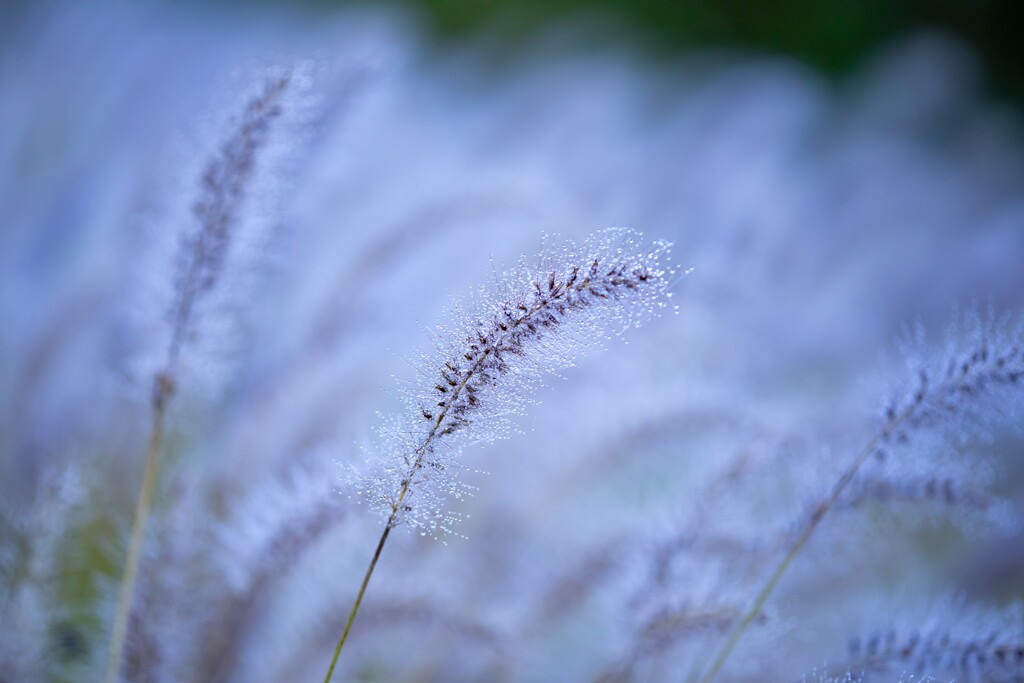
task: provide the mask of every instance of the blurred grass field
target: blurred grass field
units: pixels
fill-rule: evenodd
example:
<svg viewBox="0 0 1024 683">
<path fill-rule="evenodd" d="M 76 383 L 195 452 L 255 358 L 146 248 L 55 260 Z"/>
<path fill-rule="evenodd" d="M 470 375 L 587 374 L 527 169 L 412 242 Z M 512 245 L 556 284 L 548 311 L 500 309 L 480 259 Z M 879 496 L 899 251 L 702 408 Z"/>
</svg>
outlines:
<svg viewBox="0 0 1024 683">
<path fill-rule="evenodd" d="M 6 501 L 28 511 L 0 542 L 0 561 L 15 567 L 10 639 L 0 639 L 0 683 L 94 680 L 105 651 L 151 419 L 149 392 L 176 277 L 177 241 L 195 226 L 192 208 L 237 108 L 252 55 L 297 55 L 319 63 L 313 91 L 294 102 L 297 125 L 281 129 L 281 146 L 241 216 L 243 265 L 266 289 L 241 274 L 199 340 L 172 419 L 153 511 L 137 648 L 166 647 L 147 682 L 319 680 L 380 528 L 348 493 L 372 443 L 376 415 L 395 404 L 387 377 L 401 377 L 453 300 L 541 245 L 548 230 L 579 241 L 599 226 L 627 224 L 679 245 L 681 312 L 549 388 L 521 431 L 468 463 L 467 480 L 482 493 L 452 507 L 466 518 L 451 545 L 404 533 L 388 546 L 349 666 L 370 681 L 586 680 L 646 637 L 664 605 L 698 614 L 749 603 L 753 580 L 722 572 L 718 550 L 685 558 L 652 590 L 666 538 L 687 538 L 696 519 L 712 519 L 743 567 L 770 559 L 757 550 L 826 494 L 888 394 L 912 391 L 914 376 L 885 352 L 915 322 L 940 331 L 954 305 L 988 301 L 1011 313 L 1021 309 L 1024 208 L 1024 77 L 1015 34 L 1024 14 L 1011 2 L 789 1 L 782 2 L 381 0 L 363 14 L 346 0 L 156 3 L 8 0 L 0 10 L 0 176 L 0 307 L 11 324 L 0 339 L 0 529 Z M 973 590 L 982 612 L 1020 595 L 1021 535 L 1003 536 L 973 485 L 1024 511 L 1019 439 L 999 433 L 973 451 L 918 448 L 906 461 L 880 463 L 883 501 L 859 515 L 840 513 L 772 605 L 784 618 L 753 636 L 749 658 L 760 671 L 732 673 L 731 681 L 789 680 L 827 657 L 843 662 L 845 644 L 896 616 L 913 625 L 931 608 L 956 626 L 961 614 L 941 601 L 947 590 Z M 233 678 L 204 677 L 208 633 L 231 634 L 240 655 Z M 713 633 L 652 658 L 652 671 L 676 670 L 719 641 Z M 272 541 L 320 516 L 322 505 L 338 513 L 330 527 L 283 553 Z M 747 476 L 702 510 L 692 502 L 726 471 Z M 220 626 L 254 594 L 250 631 Z M 67 461 L 81 479 L 50 485 L 43 474 Z M 888 507 L 894 490 L 938 505 Z M 575 591 L 575 608 L 551 610 L 547 597 Z M 280 229 L 280 241 L 257 249 L 255 236 Z M 149 638 L 150 627 L 180 636 L 171 643 Z M 34 676 L 7 675 L 12 660 Z"/>
</svg>

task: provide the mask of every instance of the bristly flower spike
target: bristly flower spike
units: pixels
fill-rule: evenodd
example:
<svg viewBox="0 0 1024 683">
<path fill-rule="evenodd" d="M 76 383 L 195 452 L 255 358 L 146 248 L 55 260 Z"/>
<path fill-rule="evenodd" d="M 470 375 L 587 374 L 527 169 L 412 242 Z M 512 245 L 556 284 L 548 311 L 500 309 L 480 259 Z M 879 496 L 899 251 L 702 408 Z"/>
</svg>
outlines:
<svg viewBox="0 0 1024 683">
<path fill-rule="evenodd" d="M 153 413 L 145 466 L 133 520 L 107 655 L 105 682 L 114 683 L 120 676 L 131 607 L 146 526 L 157 481 L 169 406 L 175 393 L 180 361 L 183 351 L 196 332 L 197 309 L 216 287 L 223 274 L 225 260 L 231 247 L 235 231 L 260 152 L 265 147 L 273 124 L 282 114 L 282 98 L 292 81 L 292 70 L 268 74 L 260 92 L 248 100 L 239 122 L 203 170 L 198 198 L 192 208 L 194 223 L 191 230 L 182 234 L 173 300 L 169 313 L 170 337 L 160 369 L 155 373 L 150 401 Z"/>
<path fill-rule="evenodd" d="M 386 525 L 325 678 L 329 681 L 379 556 L 391 529 L 402 522 L 427 534 L 450 530 L 451 515 L 443 510 L 448 497 L 460 497 L 467 491 L 454 475 L 463 448 L 470 443 L 489 442 L 509 435 L 513 417 L 522 413 L 534 389 L 550 374 L 570 366 L 585 351 L 661 312 L 669 303 L 675 271 L 668 262 L 670 244 L 660 241 L 644 247 L 639 234 L 623 228 L 598 232 L 581 246 L 544 247 L 534 266 L 524 260 L 455 316 L 457 321 L 437 338 L 437 357 L 424 357 L 420 381 L 402 395 L 408 408 L 406 416 L 385 422 L 380 431 L 383 473 L 355 484 L 366 499 L 382 508 Z"/>
<path fill-rule="evenodd" d="M 893 452 L 906 448 L 916 439 L 930 438 L 949 439 L 964 442 L 970 437 L 985 433 L 988 424 L 999 420 L 1014 425 L 1024 402 L 1024 319 L 997 315 L 991 306 L 985 317 L 973 308 L 963 316 L 955 315 L 947 336 L 947 348 L 944 353 L 914 360 L 916 378 L 905 389 L 887 403 L 879 429 L 856 456 L 852 458 L 828 493 L 814 508 L 744 615 L 720 649 L 701 679 L 701 683 L 712 683 L 748 627 L 759 613 L 789 567 L 829 512 L 842 501 L 866 462 L 872 459 L 883 461 Z M 910 343 L 904 343 L 904 352 L 914 359 L 913 347 L 926 347 L 923 329 L 919 329 Z M 947 497 L 952 500 L 959 495 L 950 487 Z M 930 495 L 925 484 L 925 496 L 934 496 L 934 490 Z"/>
</svg>

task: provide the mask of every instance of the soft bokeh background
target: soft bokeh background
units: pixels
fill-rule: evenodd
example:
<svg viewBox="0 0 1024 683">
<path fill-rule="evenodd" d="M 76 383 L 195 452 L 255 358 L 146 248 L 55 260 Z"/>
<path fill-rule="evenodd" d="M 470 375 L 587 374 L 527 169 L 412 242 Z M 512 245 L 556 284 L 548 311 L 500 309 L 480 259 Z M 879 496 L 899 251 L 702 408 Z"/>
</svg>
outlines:
<svg viewBox="0 0 1024 683">
<path fill-rule="evenodd" d="M 151 559 L 144 615 L 164 650 L 140 680 L 208 680 L 190 670 L 216 599 L 245 586 L 275 530 L 331 502 L 329 523 L 287 554 L 237 632 L 239 660 L 216 680 L 319 680 L 379 531 L 379 519 L 347 496 L 343 465 L 361 463 L 380 413 L 401 409 L 393 386 L 453 301 L 539 247 L 546 231 L 580 240 L 599 228 L 624 225 L 673 242 L 676 263 L 694 270 L 675 286 L 679 310 L 596 352 L 544 390 L 511 439 L 466 454 L 477 496 L 454 506 L 468 517 L 445 542 L 396 533 L 385 553 L 343 663 L 343 680 L 588 680 L 626 660 L 634 680 L 677 680 L 706 657 L 721 624 L 710 617 L 629 659 L 653 612 L 686 608 L 715 615 L 746 602 L 759 548 L 789 528 L 869 434 L 890 384 L 905 386 L 892 342 L 918 321 L 938 340 L 958 305 L 1019 312 L 1024 290 L 1024 176 L 1020 4 L 1007 2 L 576 3 L 438 1 L 365 7 L 328 3 L 7 3 L 0 12 L 0 489 L 12 529 L 41 524 L 56 538 L 37 571 L 20 559 L 25 535 L 5 536 L 8 623 L 1 635 L 5 680 L 93 680 L 103 660 L 110 609 L 149 429 L 148 395 L 167 290 L 174 290 L 174 246 L 198 192 L 198 175 L 264 68 L 298 62 L 308 83 L 293 97 L 251 190 L 240 229 L 261 235 L 237 250 L 238 271 L 207 316 L 179 385 L 152 544 L 180 562 Z M 727 680 L 790 680 L 845 655 L 850 638 L 898 623 L 921 627 L 969 593 L 980 624 L 1020 590 L 1021 543 L 1009 521 L 1021 500 L 1021 439 L 997 425 L 988 441 L 950 449 L 941 476 L 973 486 L 988 483 L 1010 503 L 982 510 L 873 511 L 836 517 L 795 567 L 763 621 L 727 670 Z M 661 542 L 697 528 L 734 539 L 739 559 L 711 550 L 674 568 L 675 580 L 653 582 L 649 565 Z M 74 494 L 52 494 L 49 472 L 75 468 Z"/>
</svg>

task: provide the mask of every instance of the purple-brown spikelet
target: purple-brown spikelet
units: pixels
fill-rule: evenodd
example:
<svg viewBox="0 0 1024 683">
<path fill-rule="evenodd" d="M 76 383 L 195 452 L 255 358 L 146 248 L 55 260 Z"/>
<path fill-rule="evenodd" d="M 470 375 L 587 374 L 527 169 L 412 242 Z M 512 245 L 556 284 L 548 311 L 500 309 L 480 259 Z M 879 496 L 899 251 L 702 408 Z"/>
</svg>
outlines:
<svg viewBox="0 0 1024 683">
<path fill-rule="evenodd" d="M 853 637 L 848 644 L 847 661 L 838 667 L 862 677 L 864 681 L 889 680 L 894 673 L 937 676 L 937 680 L 952 680 L 974 682 L 1018 681 L 1024 679 L 1024 644 L 1020 624 L 1021 611 L 1018 604 L 1001 609 L 974 610 L 955 597 L 947 597 L 937 601 L 933 608 L 934 614 L 918 625 L 907 624 L 876 630 L 863 637 Z"/>
<path fill-rule="evenodd" d="M 855 508 L 871 502 L 880 503 L 904 502 L 921 503 L 932 503 L 947 506 L 962 506 L 984 510 L 993 505 L 993 499 L 983 491 L 975 489 L 952 477 L 927 476 L 902 478 L 882 477 L 863 477 L 851 484 L 845 495 L 837 504 L 837 508 Z"/>
</svg>

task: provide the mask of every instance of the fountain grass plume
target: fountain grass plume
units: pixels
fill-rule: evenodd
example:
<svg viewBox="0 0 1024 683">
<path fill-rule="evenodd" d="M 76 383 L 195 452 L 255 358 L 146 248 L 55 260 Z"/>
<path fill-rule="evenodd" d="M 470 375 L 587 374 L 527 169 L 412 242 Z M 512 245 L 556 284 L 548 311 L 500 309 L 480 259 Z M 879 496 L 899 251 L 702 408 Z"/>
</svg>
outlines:
<svg viewBox="0 0 1024 683">
<path fill-rule="evenodd" d="M 380 431 L 382 471 L 358 485 L 363 497 L 382 510 L 387 520 L 326 673 L 325 683 L 331 678 L 391 529 L 403 523 L 423 533 L 450 531 L 454 516 L 444 508 L 448 498 L 465 496 L 468 488 L 454 475 L 464 446 L 470 443 L 488 442 L 508 435 L 513 417 L 523 412 L 534 390 L 550 374 L 573 364 L 580 354 L 641 323 L 669 306 L 675 269 L 668 263 L 669 243 L 641 244 L 639 234 L 622 228 L 597 232 L 580 247 L 570 244 L 559 248 L 546 239 L 535 266 L 523 259 L 517 268 L 498 278 L 490 291 L 481 292 L 472 305 L 456 312 L 456 324 L 440 331 L 435 340 L 436 356 L 423 356 L 419 381 L 402 394 L 408 409 L 406 415 L 386 420 Z"/>
<path fill-rule="evenodd" d="M 173 303 L 169 312 L 170 338 L 161 368 L 154 376 L 151 398 L 152 418 L 143 476 L 136 504 L 107 657 L 105 682 L 115 683 L 120 674 L 145 530 L 153 500 L 164 442 L 168 409 L 176 390 L 176 383 L 183 349 L 196 335 L 196 308 L 215 289 L 223 273 L 225 260 L 229 251 L 259 154 L 266 143 L 273 123 L 282 113 L 281 100 L 291 81 L 291 71 L 282 70 L 268 75 L 260 91 L 248 101 L 236 126 L 203 170 L 198 198 L 192 208 L 195 228 L 181 233 L 178 268 L 176 275 Z"/>
<path fill-rule="evenodd" d="M 1024 318 L 997 314 L 991 307 L 985 316 L 973 308 L 962 316 L 955 314 L 947 334 L 946 348 L 937 354 L 922 355 L 927 347 L 923 329 L 919 327 L 902 347 L 915 378 L 888 401 L 884 408 L 880 426 L 848 464 L 803 522 L 777 564 L 700 679 L 700 683 L 711 683 L 729 658 L 745 632 L 762 611 L 767 601 L 791 565 L 829 513 L 846 499 L 850 488 L 857 485 L 862 468 L 869 460 L 905 457 L 907 450 L 931 438 L 949 438 L 961 442 L 988 429 L 991 424 L 1018 413 L 1024 399 Z M 958 494 L 950 487 L 949 498 L 954 499 Z M 925 494 L 929 494 L 929 485 L 924 483 Z"/>
</svg>

